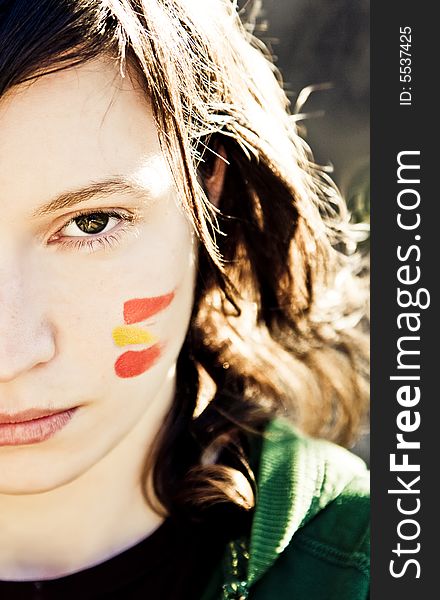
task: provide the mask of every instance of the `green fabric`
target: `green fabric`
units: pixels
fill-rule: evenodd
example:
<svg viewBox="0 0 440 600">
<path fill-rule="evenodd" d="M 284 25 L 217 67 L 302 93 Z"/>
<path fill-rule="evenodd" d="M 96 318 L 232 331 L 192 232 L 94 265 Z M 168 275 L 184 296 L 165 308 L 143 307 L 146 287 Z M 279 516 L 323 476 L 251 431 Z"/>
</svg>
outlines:
<svg viewBox="0 0 440 600">
<path fill-rule="evenodd" d="M 262 445 L 255 442 L 251 465 L 257 465 L 258 493 L 250 540 L 238 540 L 229 545 L 222 562 L 209 583 L 202 600 L 239 600 L 247 598 L 254 600 L 364 600 L 368 598 L 369 582 L 369 519 L 368 472 L 363 461 L 346 450 L 329 442 L 309 438 L 301 434 L 283 420 L 277 418 L 268 425 Z"/>
</svg>

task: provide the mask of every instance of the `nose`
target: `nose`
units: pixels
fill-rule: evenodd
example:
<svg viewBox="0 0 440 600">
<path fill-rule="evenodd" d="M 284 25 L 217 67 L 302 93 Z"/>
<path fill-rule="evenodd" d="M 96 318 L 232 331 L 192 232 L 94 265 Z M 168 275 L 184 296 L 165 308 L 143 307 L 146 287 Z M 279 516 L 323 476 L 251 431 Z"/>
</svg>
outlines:
<svg viewBox="0 0 440 600">
<path fill-rule="evenodd" d="M 30 286 L 25 284 L 16 271 L 7 278 L 4 272 L 0 273 L 0 383 L 10 382 L 39 365 L 49 362 L 55 354 L 55 344 L 53 331 L 42 309 L 39 299 L 40 294 L 33 294 Z"/>
</svg>

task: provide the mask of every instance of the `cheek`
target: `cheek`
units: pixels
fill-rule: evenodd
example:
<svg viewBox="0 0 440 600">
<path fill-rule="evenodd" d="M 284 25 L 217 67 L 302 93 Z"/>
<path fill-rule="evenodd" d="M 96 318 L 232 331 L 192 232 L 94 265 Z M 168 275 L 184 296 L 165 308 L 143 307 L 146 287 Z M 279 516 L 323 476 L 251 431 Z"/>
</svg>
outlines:
<svg viewBox="0 0 440 600">
<path fill-rule="evenodd" d="M 113 331 L 113 340 L 118 347 L 144 345 L 148 346 L 135 350 L 128 350 L 118 357 L 114 366 L 115 374 L 121 378 L 129 378 L 139 376 L 148 370 L 159 360 L 166 346 L 165 340 L 156 335 L 149 330 L 151 319 L 166 310 L 172 303 L 176 295 L 176 289 L 170 292 L 160 296 L 129 299 L 124 303 L 123 314 L 125 324 L 117 326 Z"/>
<path fill-rule="evenodd" d="M 165 362 L 172 362 L 176 359 L 185 335 L 191 313 L 193 296 L 195 269 L 195 259 L 193 253 L 187 255 L 187 261 L 182 263 L 182 256 L 177 260 L 173 261 L 173 268 L 169 271 L 174 272 L 176 264 L 180 264 L 180 268 L 176 269 L 173 276 L 174 284 L 173 288 L 160 295 L 135 297 L 125 300 L 120 310 L 121 321 L 115 325 L 112 331 L 113 342 L 116 347 L 124 351 L 117 356 L 114 365 L 114 372 L 117 377 L 124 379 L 137 377 L 147 372 L 160 361 Z"/>
<path fill-rule="evenodd" d="M 112 334 L 114 346 L 125 351 L 116 358 L 114 365 L 114 371 L 117 376 L 123 379 L 136 377 L 147 372 L 163 358 L 162 362 L 172 364 L 176 360 L 185 336 L 190 319 L 192 309 L 195 274 L 195 259 L 193 255 L 177 285 L 171 290 L 159 296 L 147 296 L 139 298 L 130 298 L 126 300 L 120 310 L 121 320 L 113 329 Z"/>
<path fill-rule="evenodd" d="M 125 323 L 130 324 L 137 323 L 148 320 L 150 318 L 168 307 L 174 299 L 175 295 L 175 289 L 169 293 L 161 296 L 128 300 L 124 305 L 124 317 Z"/>
<path fill-rule="evenodd" d="M 129 378 L 141 375 L 150 369 L 158 360 L 160 358 L 164 348 L 164 344 L 157 343 L 145 349 L 137 351 L 128 351 L 123 353 L 117 360 L 114 366 L 116 375 L 121 378 Z"/>
<path fill-rule="evenodd" d="M 50 315 L 58 334 L 58 370 L 69 373 L 72 379 L 81 380 L 87 388 L 92 390 L 111 385 L 110 373 L 121 380 L 133 379 L 150 371 L 149 380 L 154 377 L 152 368 L 158 364 L 164 369 L 175 361 L 186 333 L 192 307 L 196 260 L 195 241 L 187 228 L 174 216 L 166 219 L 167 229 L 156 224 L 147 228 L 127 246 L 112 254 L 80 255 L 62 255 L 62 262 L 55 254 L 53 260 L 59 260 L 47 275 L 50 282 L 57 282 L 50 287 Z"/>
</svg>

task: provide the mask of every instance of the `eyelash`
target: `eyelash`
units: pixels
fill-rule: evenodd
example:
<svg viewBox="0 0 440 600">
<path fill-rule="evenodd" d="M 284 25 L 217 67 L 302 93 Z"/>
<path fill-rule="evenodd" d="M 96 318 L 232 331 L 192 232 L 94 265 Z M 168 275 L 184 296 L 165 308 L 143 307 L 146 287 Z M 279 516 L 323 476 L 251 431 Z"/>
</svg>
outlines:
<svg viewBox="0 0 440 600">
<path fill-rule="evenodd" d="M 85 250 L 91 253 L 103 249 L 110 249 L 116 246 L 121 240 L 125 233 L 129 231 L 137 221 L 136 215 L 109 210 L 92 209 L 74 214 L 51 238 L 50 244 L 56 244 L 62 248 L 77 251 Z M 81 236 L 76 239 L 62 238 L 61 232 L 75 221 L 78 217 L 92 215 L 103 215 L 110 218 L 118 219 L 121 222 L 108 232 L 104 233 L 87 236 Z"/>
</svg>

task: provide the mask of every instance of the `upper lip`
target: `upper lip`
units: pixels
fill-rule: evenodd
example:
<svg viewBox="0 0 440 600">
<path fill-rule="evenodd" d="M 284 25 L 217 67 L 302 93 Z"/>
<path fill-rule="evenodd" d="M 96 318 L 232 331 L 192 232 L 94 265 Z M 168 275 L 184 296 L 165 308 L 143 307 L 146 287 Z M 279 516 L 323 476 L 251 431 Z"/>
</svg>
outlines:
<svg viewBox="0 0 440 600">
<path fill-rule="evenodd" d="M 4 413 L 0 412 L 0 424 L 10 424 L 26 422 L 32 420 L 49 416 L 59 413 L 65 412 L 70 409 L 28 409 L 21 412 L 12 414 Z"/>
</svg>

